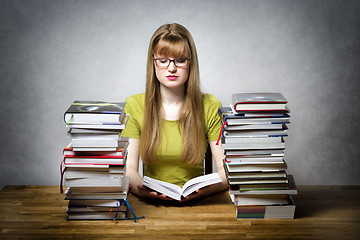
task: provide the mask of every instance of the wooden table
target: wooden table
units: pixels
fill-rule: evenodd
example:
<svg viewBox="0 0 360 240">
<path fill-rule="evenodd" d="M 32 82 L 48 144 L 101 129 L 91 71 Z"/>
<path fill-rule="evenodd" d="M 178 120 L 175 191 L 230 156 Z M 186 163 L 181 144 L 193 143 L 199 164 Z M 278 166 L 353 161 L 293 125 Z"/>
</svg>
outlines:
<svg viewBox="0 0 360 240">
<path fill-rule="evenodd" d="M 66 221 L 66 211 L 68 201 L 63 200 L 64 196 L 59 193 L 58 186 L 6 186 L 0 193 L 0 239 L 97 239 L 205 239 L 209 240 L 218 239 L 345 239 L 360 239 L 360 187 L 322 186 L 298 186 L 298 195 L 293 197 L 297 206 L 294 220 L 235 220 L 235 211 L 226 192 L 220 193 L 199 202 L 195 205 L 183 206 L 165 206 L 143 201 L 130 194 L 128 200 L 138 217 L 146 214 L 146 218 L 140 220 L 136 223 L 130 220 L 124 220 L 117 223 L 110 221 Z"/>
</svg>

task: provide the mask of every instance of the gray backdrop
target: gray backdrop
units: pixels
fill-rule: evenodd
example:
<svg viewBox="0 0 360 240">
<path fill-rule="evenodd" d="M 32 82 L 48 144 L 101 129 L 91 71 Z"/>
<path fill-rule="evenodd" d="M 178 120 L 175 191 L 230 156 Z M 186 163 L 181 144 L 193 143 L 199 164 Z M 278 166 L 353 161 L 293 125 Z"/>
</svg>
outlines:
<svg viewBox="0 0 360 240">
<path fill-rule="evenodd" d="M 359 151 L 359 112 L 360 8 L 359 1 L 191 1 L 78 1 L 0 0 L 0 24 L 1 124 L 0 187 L 11 184 L 59 184 L 59 168 L 63 148 L 67 143 L 63 114 L 73 100 L 113 100 L 122 101 L 133 94 L 143 92 L 145 84 L 145 70 L 147 47 L 152 34 L 161 24 L 179 22 L 189 29 L 196 42 L 199 57 L 203 92 L 215 94 L 225 106 L 230 104 L 232 92 L 282 92 L 288 100 L 292 117 L 286 149 L 286 159 L 290 173 L 294 175 L 297 184 L 328 184 L 359 185 L 360 156 Z"/>
</svg>

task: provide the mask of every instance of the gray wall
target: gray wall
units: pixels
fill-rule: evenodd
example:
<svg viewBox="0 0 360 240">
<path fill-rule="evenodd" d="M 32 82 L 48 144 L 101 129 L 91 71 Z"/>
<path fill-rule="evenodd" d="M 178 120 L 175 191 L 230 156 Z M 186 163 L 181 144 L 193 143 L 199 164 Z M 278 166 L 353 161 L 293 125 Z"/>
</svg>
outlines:
<svg viewBox="0 0 360 240">
<path fill-rule="evenodd" d="M 211 93 L 218 97 L 224 105 L 228 105 L 234 92 L 257 92 L 266 91 L 281 92 L 287 97 L 292 116 L 286 152 L 286 160 L 297 184 L 328 184 L 359 185 L 360 164 L 359 143 L 359 67 L 360 1 L 185 1 L 78 1 L 0 0 L 0 71 L 1 77 L 0 104 L 1 122 L 0 187 L 10 184 L 59 184 L 59 164 L 62 159 L 62 149 L 67 143 L 63 118 L 63 113 L 74 99 L 92 100 L 124 100 L 130 95 L 144 91 L 146 53 L 150 37 L 157 27 L 164 23 L 177 22 L 187 27 L 196 41 L 199 57 L 203 91 Z"/>
</svg>

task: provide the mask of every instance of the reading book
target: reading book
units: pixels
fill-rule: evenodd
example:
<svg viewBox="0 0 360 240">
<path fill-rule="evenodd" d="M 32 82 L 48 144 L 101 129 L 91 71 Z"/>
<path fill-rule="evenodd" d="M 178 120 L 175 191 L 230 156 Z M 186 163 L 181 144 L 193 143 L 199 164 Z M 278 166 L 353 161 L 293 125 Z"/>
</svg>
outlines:
<svg viewBox="0 0 360 240">
<path fill-rule="evenodd" d="M 144 175 L 143 181 L 143 185 L 176 200 L 181 200 L 181 196 L 185 197 L 189 195 L 199 189 L 210 185 L 218 183 L 222 181 L 218 173 L 209 174 L 193 178 L 185 183 L 182 188 L 180 186 L 166 182 L 154 179 Z"/>
</svg>

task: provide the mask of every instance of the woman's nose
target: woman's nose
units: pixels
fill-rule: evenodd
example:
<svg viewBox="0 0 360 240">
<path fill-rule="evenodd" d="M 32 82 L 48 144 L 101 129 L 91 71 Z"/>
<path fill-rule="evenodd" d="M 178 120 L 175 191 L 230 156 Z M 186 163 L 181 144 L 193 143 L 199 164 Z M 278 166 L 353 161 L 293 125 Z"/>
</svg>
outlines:
<svg viewBox="0 0 360 240">
<path fill-rule="evenodd" d="M 168 69 L 169 72 L 173 72 L 172 73 L 177 71 L 177 68 L 174 62 L 172 60 L 169 64 Z"/>
</svg>

